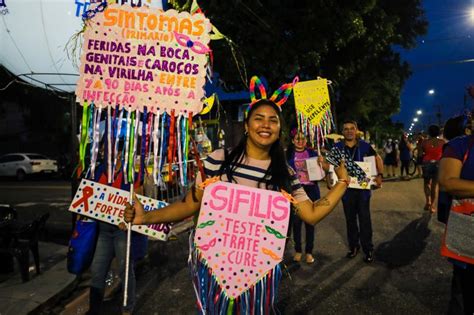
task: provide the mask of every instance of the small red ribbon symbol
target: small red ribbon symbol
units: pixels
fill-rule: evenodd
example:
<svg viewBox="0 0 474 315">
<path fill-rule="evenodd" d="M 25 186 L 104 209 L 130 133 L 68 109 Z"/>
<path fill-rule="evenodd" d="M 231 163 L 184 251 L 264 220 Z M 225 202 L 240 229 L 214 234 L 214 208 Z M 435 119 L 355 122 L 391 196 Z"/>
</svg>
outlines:
<svg viewBox="0 0 474 315">
<path fill-rule="evenodd" d="M 89 186 L 85 186 L 82 191 L 83 195 L 81 199 L 77 200 L 72 206 L 75 208 L 79 206 L 82 202 L 84 204 L 84 208 L 87 213 L 88 209 L 88 200 L 93 194 L 93 188 Z"/>
</svg>

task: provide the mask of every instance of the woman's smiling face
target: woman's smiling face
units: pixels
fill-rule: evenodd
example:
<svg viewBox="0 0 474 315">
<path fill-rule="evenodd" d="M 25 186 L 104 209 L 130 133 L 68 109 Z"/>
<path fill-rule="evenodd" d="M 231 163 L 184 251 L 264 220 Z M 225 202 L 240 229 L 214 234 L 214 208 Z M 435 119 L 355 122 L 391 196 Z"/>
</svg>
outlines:
<svg viewBox="0 0 474 315">
<path fill-rule="evenodd" d="M 248 138 L 247 143 L 261 149 L 269 149 L 279 139 L 281 126 L 279 116 L 275 109 L 270 105 L 261 105 L 252 112 L 245 125 L 245 128 L 248 133 Z"/>
</svg>

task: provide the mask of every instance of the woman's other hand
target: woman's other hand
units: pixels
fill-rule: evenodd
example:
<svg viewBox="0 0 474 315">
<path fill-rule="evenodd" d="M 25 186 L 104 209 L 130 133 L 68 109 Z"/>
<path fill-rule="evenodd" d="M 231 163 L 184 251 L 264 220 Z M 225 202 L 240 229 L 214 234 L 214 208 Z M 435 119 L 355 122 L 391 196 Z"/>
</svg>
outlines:
<svg viewBox="0 0 474 315">
<path fill-rule="evenodd" d="M 348 174 L 347 169 L 345 165 L 345 161 L 343 159 L 340 164 L 336 169 L 335 167 L 335 172 L 339 180 L 348 181 L 350 181 L 350 178 Z"/>
</svg>

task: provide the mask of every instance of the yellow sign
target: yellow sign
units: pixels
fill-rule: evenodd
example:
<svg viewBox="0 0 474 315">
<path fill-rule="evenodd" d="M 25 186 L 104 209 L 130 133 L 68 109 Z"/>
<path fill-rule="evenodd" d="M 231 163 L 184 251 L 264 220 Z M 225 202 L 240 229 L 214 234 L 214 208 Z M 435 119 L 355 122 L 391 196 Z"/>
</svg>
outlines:
<svg viewBox="0 0 474 315">
<path fill-rule="evenodd" d="M 328 88 L 328 83 L 326 79 L 319 79 L 317 80 L 305 81 L 297 83 L 294 88 L 294 94 L 295 104 L 297 111 L 302 113 L 304 117 L 310 121 L 314 125 L 319 125 L 325 113 L 330 110 L 330 102 Z"/>
</svg>

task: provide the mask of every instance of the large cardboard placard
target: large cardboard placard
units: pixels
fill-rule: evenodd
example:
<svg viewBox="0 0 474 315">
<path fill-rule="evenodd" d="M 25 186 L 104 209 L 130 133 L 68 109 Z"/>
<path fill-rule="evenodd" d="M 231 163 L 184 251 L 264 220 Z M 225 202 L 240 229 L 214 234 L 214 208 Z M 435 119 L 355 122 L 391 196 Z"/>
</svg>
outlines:
<svg viewBox="0 0 474 315">
<path fill-rule="evenodd" d="M 164 11 L 148 7 L 134 8 L 117 4 L 112 4 L 107 6 L 104 12 L 99 12 L 87 22 L 81 58 L 80 75 L 76 90 L 77 101 L 81 103 L 87 101 L 100 107 L 121 105 L 127 108 L 143 110 L 145 105 L 149 111 L 162 110 L 190 111 L 197 114 L 201 109 L 204 92 L 208 47 L 211 25 L 208 19 L 202 14 L 179 13 L 174 10 Z"/>
<path fill-rule="evenodd" d="M 314 125 L 319 125 L 323 117 L 330 109 L 330 101 L 328 89 L 328 84 L 326 79 L 315 80 L 298 82 L 294 88 L 294 96 L 296 109 Z"/>
<path fill-rule="evenodd" d="M 88 180 L 83 179 L 79 187 L 69 208 L 69 211 L 85 216 L 112 224 L 117 225 L 123 221 L 124 210 L 125 206 L 129 199 L 129 192 Z M 159 240 L 166 240 L 171 227 L 169 223 L 161 223 L 163 224 L 143 225 L 132 225 L 132 230 Z M 136 195 L 144 207 L 145 211 L 149 211 L 161 208 L 167 205 L 167 203 L 143 196 Z"/>
<path fill-rule="evenodd" d="M 279 192 L 254 188 L 225 182 L 216 182 L 206 187 L 203 198 L 194 240 L 196 246 L 212 271 L 224 292 L 231 298 L 236 298 L 251 287 L 282 261 L 289 221 L 290 211 L 289 201 Z"/>
</svg>

